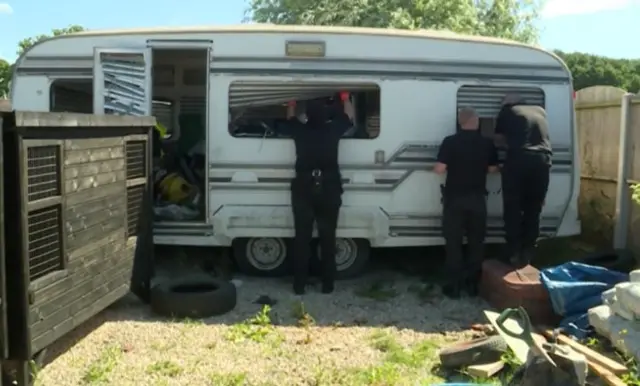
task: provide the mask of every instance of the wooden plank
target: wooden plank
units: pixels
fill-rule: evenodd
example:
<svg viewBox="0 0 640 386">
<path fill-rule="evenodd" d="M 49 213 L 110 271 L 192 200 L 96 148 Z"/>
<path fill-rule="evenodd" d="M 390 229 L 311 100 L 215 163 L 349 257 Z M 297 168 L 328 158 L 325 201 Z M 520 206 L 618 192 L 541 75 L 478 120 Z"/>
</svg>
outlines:
<svg viewBox="0 0 640 386">
<path fill-rule="evenodd" d="M 111 160 L 113 159 L 124 158 L 124 146 L 116 146 L 114 147 L 109 147 L 93 149 L 71 150 L 65 152 L 65 156 L 64 165 L 66 166 L 91 162 Z"/>
<path fill-rule="evenodd" d="M 43 348 L 47 347 L 103 310 L 130 292 L 128 283 L 121 286 L 94 303 L 89 307 L 58 325 L 51 328 L 44 334 L 32 339 L 32 352 L 37 352 Z"/>
<path fill-rule="evenodd" d="M 113 196 L 103 197 L 93 200 L 77 204 L 73 206 L 68 206 L 66 214 L 68 219 L 75 219 L 82 216 L 86 216 L 101 211 L 105 211 L 112 210 L 117 207 L 126 207 L 126 197 L 122 194 L 117 196 Z"/>
<path fill-rule="evenodd" d="M 100 198 L 113 196 L 124 195 L 126 190 L 124 183 L 118 181 L 118 182 L 106 185 L 101 186 L 100 189 L 92 189 L 86 190 L 79 192 L 74 193 L 70 193 L 65 196 L 66 206 L 73 206 L 83 202 L 88 202 Z"/>
<path fill-rule="evenodd" d="M 80 285 L 89 278 L 98 274 L 109 266 L 115 264 L 124 259 L 133 259 L 133 256 L 128 255 L 122 244 L 108 245 L 95 252 L 91 257 L 86 259 L 83 265 L 76 267 L 57 282 L 53 283 L 48 286 L 39 288 L 33 291 L 33 301 L 32 310 L 38 310 L 39 308 L 52 301 L 58 301 L 60 297 L 66 296 L 67 292 L 71 290 L 76 286 Z"/>
<path fill-rule="evenodd" d="M 588 364 L 593 373 L 595 374 L 609 386 L 623 386 L 628 385 L 609 370 L 594 362 L 588 361 Z"/>
<path fill-rule="evenodd" d="M 31 330 L 32 336 L 38 336 L 44 333 L 52 327 L 61 323 L 86 308 L 119 286 L 130 283 L 131 279 L 132 262 L 124 261 L 119 264 L 94 277 L 82 286 L 86 290 L 79 296 L 65 299 L 66 301 L 58 306 L 55 312 L 46 315 L 42 318 L 37 320 L 31 321 Z"/>
<path fill-rule="evenodd" d="M 501 361 L 496 361 L 496 362 L 484 364 L 480 364 L 467 367 L 466 372 L 473 377 L 480 378 L 484 379 L 492 377 L 504 368 L 504 363 Z"/>
<path fill-rule="evenodd" d="M 113 218 L 109 218 L 97 225 L 73 234 L 69 234 L 67 238 L 67 251 L 72 251 L 85 245 L 105 234 L 116 230 L 122 228 L 124 238 L 125 221 L 124 217 L 115 217 Z"/>
<path fill-rule="evenodd" d="M 73 179 L 83 177 L 91 176 L 96 174 L 105 173 L 122 170 L 124 170 L 125 163 L 125 159 L 121 158 L 112 160 L 94 162 L 65 167 L 65 179 Z"/>
<path fill-rule="evenodd" d="M 126 212 L 126 206 L 121 203 L 116 207 L 115 205 L 112 209 L 100 210 L 86 215 L 78 216 L 66 222 L 66 229 L 69 235 L 76 234 L 95 226 L 111 218 L 125 218 Z M 67 215 L 67 219 L 71 218 Z"/>
<path fill-rule="evenodd" d="M 105 245 L 114 244 L 120 246 L 123 238 L 124 238 L 124 230 L 116 230 L 116 231 L 103 234 L 100 238 L 90 243 L 71 252 L 66 251 L 69 262 L 69 269 L 75 268 L 75 261 L 84 261 L 86 256 L 93 254 L 97 249 L 104 249 Z M 108 247 L 114 248 L 112 245 Z"/>
<path fill-rule="evenodd" d="M 110 147 L 114 147 L 123 146 L 125 137 L 106 137 L 104 138 L 97 138 L 75 139 L 68 139 L 64 141 L 64 148 L 67 150 L 79 150 Z"/>
<path fill-rule="evenodd" d="M 588 361 L 599 365 L 617 375 L 625 374 L 629 371 L 626 366 L 615 361 L 577 342 L 565 335 L 559 334 L 557 338 L 558 342 L 569 346 L 576 351 L 584 355 Z M 553 331 L 549 330 L 546 330 L 542 333 L 551 340 L 553 337 Z"/>
<path fill-rule="evenodd" d="M 89 189 L 98 189 L 102 186 L 126 180 L 126 172 L 123 170 L 98 174 L 92 176 L 73 179 L 67 179 L 64 183 L 66 193 L 73 193 Z"/>
</svg>

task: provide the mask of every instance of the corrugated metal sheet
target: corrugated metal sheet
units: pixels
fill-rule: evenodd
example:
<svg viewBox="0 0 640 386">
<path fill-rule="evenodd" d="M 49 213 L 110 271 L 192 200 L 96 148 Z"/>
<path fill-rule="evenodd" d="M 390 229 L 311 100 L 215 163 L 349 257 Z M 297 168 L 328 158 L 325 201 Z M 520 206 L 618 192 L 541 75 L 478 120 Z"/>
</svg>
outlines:
<svg viewBox="0 0 640 386">
<path fill-rule="evenodd" d="M 285 103 L 292 100 L 306 100 L 321 97 L 328 97 L 339 91 L 347 91 L 351 92 L 377 90 L 377 85 L 369 84 L 350 85 L 345 89 L 344 84 L 321 82 L 284 82 L 262 81 L 240 81 L 231 83 L 229 94 L 229 107 L 233 109 L 250 107 L 276 105 Z"/>
<path fill-rule="evenodd" d="M 495 117 L 499 112 L 504 96 L 510 93 L 517 93 L 529 104 L 537 105 L 545 107 L 545 98 L 544 91 L 538 88 L 501 87 L 487 86 L 477 86 L 463 86 L 458 90 L 457 99 L 458 108 L 465 107 L 472 107 L 477 111 L 480 117 Z"/>
</svg>

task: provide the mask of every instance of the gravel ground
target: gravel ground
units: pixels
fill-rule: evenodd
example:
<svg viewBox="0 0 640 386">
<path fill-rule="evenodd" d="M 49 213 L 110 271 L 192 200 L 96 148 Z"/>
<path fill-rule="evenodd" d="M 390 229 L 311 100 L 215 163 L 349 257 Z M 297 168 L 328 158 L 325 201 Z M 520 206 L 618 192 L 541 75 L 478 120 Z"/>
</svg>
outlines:
<svg viewBox="0 0 640 386">
<path fill-rule="evenodd" d="M 225 315 L 200 321 L 159 319 L 132 296 L 124 299 L 100 314 L 52 348 L 50 356 L 56 358 L 38 372 L 38 384 L 46 386 L 83 385 L 288 385 L 374 385 L 379 386 L 427 384 L 443 380 L 435 372 L 437 346 L 474 337 L 469 325 L 485 321 L 482 312 L 487 306 L 482 300 L 465 298 L 455 301 L 444 299 L 436 287 L 394 272 L 377 272 L 356 280 L 339 282 L 335 294 L 325 296 L 314 289 L 301 298 L 292 295 L 290 284 L 283 280 L 239 277 L 242 283 L 238 289 L 238 304 L 235 310 Z M 269 312 L 254 301 L 263 294 L 276 302 Z"/>
</svg>

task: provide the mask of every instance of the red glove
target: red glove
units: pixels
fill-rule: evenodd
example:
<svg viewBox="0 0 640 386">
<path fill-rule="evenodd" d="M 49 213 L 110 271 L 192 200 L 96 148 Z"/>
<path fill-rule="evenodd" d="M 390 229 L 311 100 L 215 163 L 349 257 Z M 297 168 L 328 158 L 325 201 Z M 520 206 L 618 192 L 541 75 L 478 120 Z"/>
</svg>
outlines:
<svg viewBox="0 0 640 386">
<path fill-rule="evenodd" d="M 343 101 L 343 102 L 349 99 L 349 92 L 343 91 L 339 93 L 341 101 Z"/>
<path fill-rule="evenodd" d="M 288 102 L 288 106 L 293 107 L 297 106 L 296 105 L 296 101 L 294 100 Z"/>
</svg>

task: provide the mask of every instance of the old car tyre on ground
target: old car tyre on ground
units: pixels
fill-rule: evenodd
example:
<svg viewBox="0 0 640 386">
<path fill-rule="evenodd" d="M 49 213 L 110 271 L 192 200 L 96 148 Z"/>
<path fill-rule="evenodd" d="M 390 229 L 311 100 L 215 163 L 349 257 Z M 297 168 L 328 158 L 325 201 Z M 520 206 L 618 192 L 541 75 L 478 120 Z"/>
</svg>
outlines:
<svg viewBox="0 0 640 386">
<path fill-rule="evenodd" d="M 233 250 L 234 258 L 240 271 L 249 275 L 267 277 L 279 277 L 287 274 L 289 269 L 288 260 L 288 248 L 283 238 L 242 238 L 233 241 Z"/>
<path fill-rule="evenodd" d="M 475 364 L 490 363 L 499 360 L 508 347 L 503 338 L 499 336 L 490 336 L 452 345 L 442 349 L 439 353 L 441 363 L 443 367 L 453 369 L 470 366 Z"/>
<path fill-rule="evenodd" d="M 342 238 L 336 238 L 336 277 L 339 279 L 349 279 L 357 277 L 365 271 L 368 265 L 370 258 L 370 245 L 368 241 L 360 239 Z M 315 266 L 319 266 L 318 262 L 321 255 L 321 249 L 319 244 L 318 244 L 315 258 L 316 262 Z"/>
<path fill-rule="evenodd" d="M 194 277 L 166 281 L 158 284 L 151 289 L 151 307 L 153 311 L 162 316 L 181 318 L 202 318 L 224 314 L 234 309 L 237 301 L 237 293 L 234 284 L 220 279 L 205 277 Z"/>
</svg>

